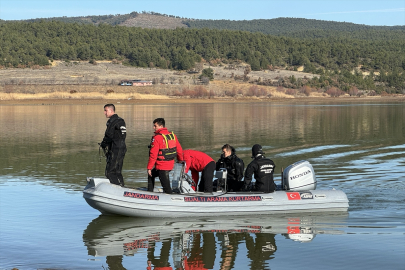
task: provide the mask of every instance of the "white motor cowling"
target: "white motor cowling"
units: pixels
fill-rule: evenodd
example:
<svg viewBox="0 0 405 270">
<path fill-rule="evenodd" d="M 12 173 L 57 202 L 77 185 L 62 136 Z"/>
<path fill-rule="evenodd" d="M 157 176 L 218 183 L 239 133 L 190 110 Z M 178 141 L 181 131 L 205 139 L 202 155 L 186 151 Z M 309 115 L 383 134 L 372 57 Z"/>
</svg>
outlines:
<svg viewBox="0 0 405 270">
<path fill-rule="evenodd" d="M 282 188 L 285 190 L 297 191 L 310 190 L 315 190 L 317 182 L 314 170 L 312 166 L 308 161 L 302 160 L 290 165 L 283 171 L 282 182 Z"/>
</svg>

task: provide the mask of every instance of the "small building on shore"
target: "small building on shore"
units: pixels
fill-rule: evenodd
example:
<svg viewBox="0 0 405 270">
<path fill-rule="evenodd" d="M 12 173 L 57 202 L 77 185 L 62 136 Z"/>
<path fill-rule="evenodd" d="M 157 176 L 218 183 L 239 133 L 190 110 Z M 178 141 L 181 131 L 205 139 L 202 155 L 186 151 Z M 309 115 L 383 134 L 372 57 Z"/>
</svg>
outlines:
<svg viewBox="0 0 405 270">
<path fill-rule="evenodd" d="M 152 86 L 152 81 L 140 80 L 122 80 L 120 83 L 120 85 L 125 86 Z"/>
</svg>

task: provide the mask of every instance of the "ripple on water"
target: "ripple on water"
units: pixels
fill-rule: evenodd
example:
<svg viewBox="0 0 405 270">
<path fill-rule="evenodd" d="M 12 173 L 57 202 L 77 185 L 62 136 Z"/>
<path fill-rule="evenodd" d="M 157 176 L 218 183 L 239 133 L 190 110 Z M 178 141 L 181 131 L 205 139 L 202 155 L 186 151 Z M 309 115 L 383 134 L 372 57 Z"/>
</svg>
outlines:
<svg viewBox="0 0 405 270">
<path fill-rule="evenodd" d="M 311 153 L 316 152 L 318 152 L 326 150 L 340 148 L 349 147 L 352 145 L 322 145 L 324 146 L 319 146 L 308 148 L 297 150 L 296 150 L 289 152 L 279 153 L 281 154 L 276 154 L 275 157 L 282 157 L 293 156 Z"/>
</svg>

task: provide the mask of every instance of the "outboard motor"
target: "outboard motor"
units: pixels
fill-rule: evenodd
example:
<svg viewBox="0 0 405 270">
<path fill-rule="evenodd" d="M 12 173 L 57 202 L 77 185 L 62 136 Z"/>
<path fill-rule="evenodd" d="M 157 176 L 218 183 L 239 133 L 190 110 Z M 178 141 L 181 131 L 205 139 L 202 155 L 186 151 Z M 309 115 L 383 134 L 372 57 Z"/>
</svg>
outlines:
<svg viewBox="0 0 405 270">
<path fill-rule="evenodd" d="M 284 171 L 282 177 L 282 189 L 287 190 L 296 191 L 311 190 L 315 190 L 317 182 L 314 170 L 312 166 L 308 161 L 302 160 L 288 166 Z"/>
</svg>

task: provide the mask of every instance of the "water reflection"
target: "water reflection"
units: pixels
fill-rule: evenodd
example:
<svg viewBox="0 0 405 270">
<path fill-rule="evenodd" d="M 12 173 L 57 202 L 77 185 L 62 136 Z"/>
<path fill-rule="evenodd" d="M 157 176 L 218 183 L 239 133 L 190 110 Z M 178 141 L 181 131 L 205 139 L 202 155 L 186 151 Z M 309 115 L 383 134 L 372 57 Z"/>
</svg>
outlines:
<svg viewBox="0 0 405 270">
<path fill-rule="evenodd" d="M 251 269 L 268 269 L 270 261 L 277 255 L 276 235 L 285 236 L 281 239 L 288 239 L 298 243 L 309 242 L 313 240 L 317 234 L 344 234 L 340 226 L 347 218 L 347 214 L 322 214 L 324 215 L 300 216 L 272 216 L 244 219 L 239 217 L 213 220 L 207 219 L 194 220 L 187 219 L 179 220 L 143 219 L 100 215 L 88 225 L 83 234 L 83 240 L 89 255 L 106 257 L 106 262 L 111 269 L 124 269 L 123 262 L 126 256 L 131 256 L 140 252 L 146 252 L 145 265 L 150 269 L 233 269 L 236 260 L 241 261 Z"/>
</svg>

